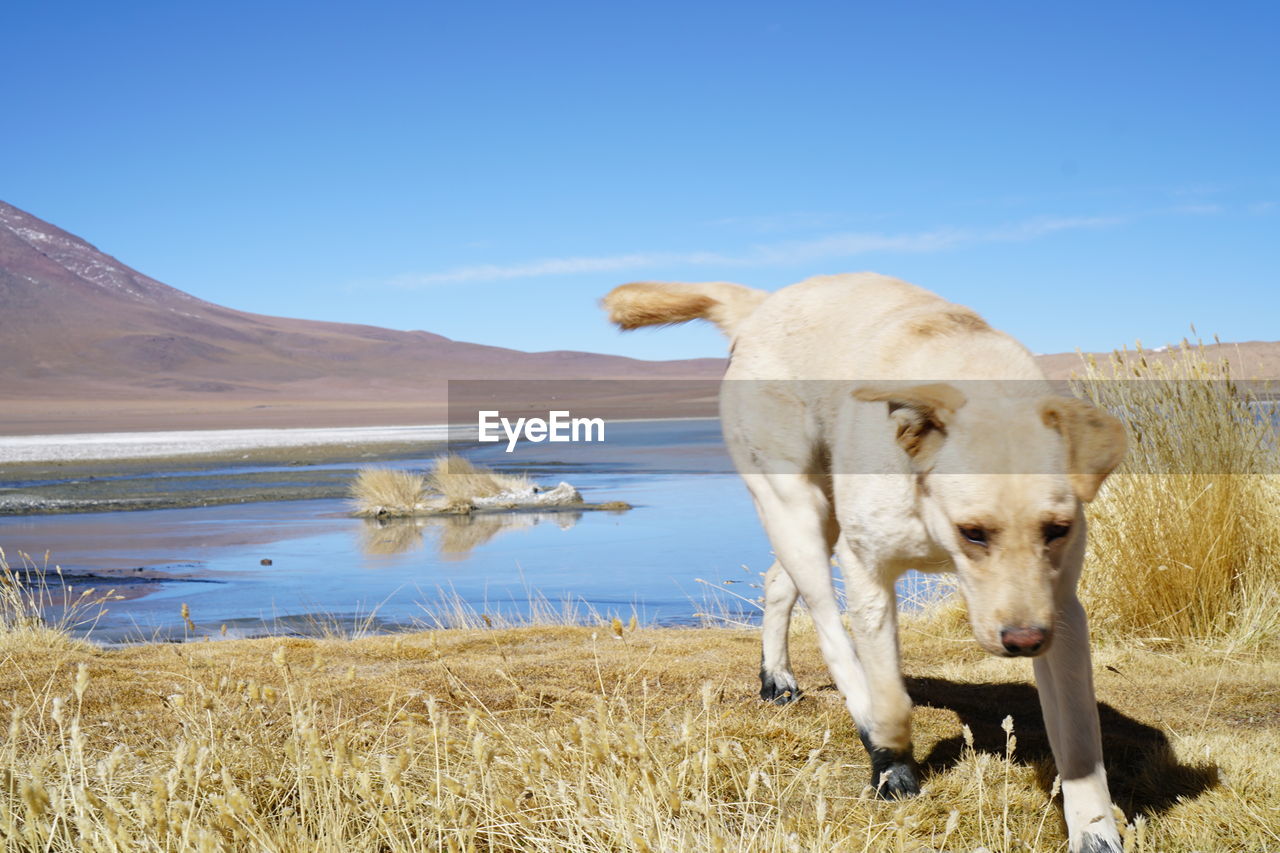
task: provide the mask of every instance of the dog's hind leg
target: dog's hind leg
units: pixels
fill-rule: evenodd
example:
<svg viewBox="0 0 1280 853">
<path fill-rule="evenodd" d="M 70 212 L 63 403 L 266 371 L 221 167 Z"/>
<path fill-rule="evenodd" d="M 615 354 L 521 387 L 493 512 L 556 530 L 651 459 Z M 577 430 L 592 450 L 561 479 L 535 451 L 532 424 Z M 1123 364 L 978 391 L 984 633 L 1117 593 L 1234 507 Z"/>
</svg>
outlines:
<svg viewBox="0 0 1280 853">
<path fill-rule="evenodd" d="M 764 592 L 764 611 L 762 623 L 761 689 L 760 695 L 763 700 L 781 705 L 800 699 L 801 693 L 790 664 L 789 653 L 789 626 L 799 594 L 794 582 L 779 561 L 775 560 L 765 575 Z M 833 512 L 828 514 L 823 527 L 829 557 L 839 536 L 839 527 Z M 829 488 L 823 488 L 827 504 L 831 506 L 831 494 Z"/>
<path fill-rule="evenodd" d="M 762 630 L 762 654 L 760 674 L 761 685 L 760 698 L 780 705 L 799 699 L 800 691 L 790 665 L 788 635 L 792 612 L 798 597 L 798 590 L 780 562 L 775 561 L 764 576 L 764 610 Z"/>
<path fill-rule="evenodd" d="M 771 474 L 751 473 L 742 475 L 756 501 L 763 522 L 779 561 L 804 599 L 815 626 L 824 660 L 855 721 L 863 726 L 876 719 L 865 672 L 841 620 L 831 575 L 829 532 L 830 501 L 821 486 L 808 476 L 790 473 Z M 889 760 L 878 762 L 873 751 L 873 784 L 881 797 L 890 798 L 913 795 L 920 791 L 914 767 L 897 753 Z"/>
</svg>

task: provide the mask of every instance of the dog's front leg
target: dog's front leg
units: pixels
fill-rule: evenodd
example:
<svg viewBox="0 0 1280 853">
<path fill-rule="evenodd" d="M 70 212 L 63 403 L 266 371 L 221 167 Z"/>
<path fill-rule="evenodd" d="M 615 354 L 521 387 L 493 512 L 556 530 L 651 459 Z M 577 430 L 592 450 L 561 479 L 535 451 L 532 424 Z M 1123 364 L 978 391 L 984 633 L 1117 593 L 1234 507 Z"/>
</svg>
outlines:
<svg viewBox="0 0 1280 853">
<path fill-rule="evenodd" d="M 830 512 L 823 492 L 804 477 L 743 474 L 754 497 L 778 559 L 804 600 L 813 620 L 823 658 L 859 730 L 870 732 L 870 738 L 864 735 L 873 763 L 873 783 L 881 797 L 892 798 L 917 794 L 919 787 L 914 765 L 904 758 L 900 736 L 889 743 L 877 742 L 882 731 L 866 672 L 842 623 L 832 581 L 826 521 Z M 909 759 L 909 728 L 906 734 Z"/>
<path fill-rule="evenodd" d="M 845 580 L 848 611 L 854 634 L 856 653 L 866 675 L 870 713 L 857 721 L 861 738 L 872 760 L 873 783 L 882 796 L 893 797 L 913 795 L 919 792 L 918 770 L 912 754 L 911 718 L 912 704 L 902 679 L 897 624 L 897 603 L 892 581 L 881 577 L 860 560 L 842 536 L 836 550 Z"/>
<path fill-rule="evenodd" d="M 1065 816 L 1071 853 L 1121 853 L 1122 845 L 1115 821 L 1103 763 L 1099 720 L 1093 684 L 1087 621 L 1083 608 L 1073 592 L 1061 605 L 1055 638 L 1048 651 L 1033 662 L 1046 728 L 1061 781 Z"/>
</svg>

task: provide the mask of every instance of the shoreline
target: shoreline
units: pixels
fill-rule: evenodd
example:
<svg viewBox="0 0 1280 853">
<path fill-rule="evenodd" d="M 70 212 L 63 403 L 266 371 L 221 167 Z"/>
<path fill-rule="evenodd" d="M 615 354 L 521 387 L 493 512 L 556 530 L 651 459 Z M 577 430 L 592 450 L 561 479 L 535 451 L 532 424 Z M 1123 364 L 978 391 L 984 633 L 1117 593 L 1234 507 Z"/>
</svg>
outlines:
<svg viewBox="0 0 1280 853">
<path fill-rule="evenodd" d="M 9 466 L 49 464 L 145 461 L 179 463 L 189 460 L 196 463 L 221 459 L 234 460 L 237 454 L 247 454 L 241 458 L 270 455 L 270 451 L 293 451 L 310 455 L 322 455 L 323 448 L 339 448 L 402 446 L 423 443 L 430 445 L 449 443 L 451 431 L 469 429 L 464 426 L 440 423 L 405 426 L 394 425 L 351 427 L 294 427 L 212 430 L 171 430 L 22 435 L 0 434 L 0 479 Z M 670 417 L 620 418 L 606 419 L 606 424 L 703 421 L 718 420 L 718 416 L 675 416 Z"/>
<path fill-rule="evenodd" d="M 175 430 L 0 436 L 0 466 L 64 462 L 97 462 L 127 460 L 161 460 L 188 457 L 205 457 L 256 451 L 301 449 L 359 445 L 438 443 L 448 441 L 450 428 L 446 423 L 415 426 L 402 426 L 317 428 L 307 427 L 212 430 Z"/>
</svg>

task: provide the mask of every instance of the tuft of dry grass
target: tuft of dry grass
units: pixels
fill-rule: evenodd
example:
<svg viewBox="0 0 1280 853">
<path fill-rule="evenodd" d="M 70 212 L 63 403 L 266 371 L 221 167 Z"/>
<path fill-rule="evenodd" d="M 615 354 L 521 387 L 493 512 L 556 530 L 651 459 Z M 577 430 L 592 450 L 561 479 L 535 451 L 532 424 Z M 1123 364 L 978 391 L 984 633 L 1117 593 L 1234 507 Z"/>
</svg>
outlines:
<svg viewBox="0 0 1280 853">
<path fill-rule="evenodd" d="M 1144 351 L 1116 353 L 1108 366 L 1091 363 L 1085 376 L 1075 382 L 1078 391 L 1123 419 L 1129 434 L 1129 451 L 1125 463 L 1109 478 L 1099 498 L 1089 506 L 1090 543 L 1081 593 L 1097 633 L 1135 638 L 1213 641 L 1248 647 L 1280 638 L 1280 454 L 1276 430 L 1251 389 L 1230 379 L 1228 363 L 1210 361 L 1202 348 L 1184 342 L 1176 358 L 1164 363 L 1146 359 Z"/>
<path fill-rule="evenodd" d="M 64 580 L 60 566 L 38 565 L 29 555 L 20 553 L 17 569 L 12 566 L 5 551 L 0 548 L 0 655 L 10 650 L 30 647 L 68 649 L 89 647 L 87 643 L 72 636 L 73 631 L 89 631 L 104 613 L 106 602 L 119 599 L 114 590 L 100 591 L 94 588 L 77 589 Z M 51 587 L 48 581 L 50 574 L 57 578 L 57 584 Z"/>
<path fill-rule="evenodd" d="M 351 488 L 352 503 L 357 514 L 374 517 L 384 515 L 408 515 L 427 507 L 426 478 L 419 473 L 390 468 L 367 467 L 359 470 Z"/>
<path fill-rule="evenodd" d="M 445 454 L 434 458 L 426 474 L 387 468 L 365 468 L 360 470 L 350 490 L 355 514 L 368 517 L 402 517 L 425 513 L 468 512 L 477 498 L 490 498 L 504 493 L 527 491 L 532 485 L 526 476 L 506 474 L 478 467 L 457 454 Z"/>
</svg>

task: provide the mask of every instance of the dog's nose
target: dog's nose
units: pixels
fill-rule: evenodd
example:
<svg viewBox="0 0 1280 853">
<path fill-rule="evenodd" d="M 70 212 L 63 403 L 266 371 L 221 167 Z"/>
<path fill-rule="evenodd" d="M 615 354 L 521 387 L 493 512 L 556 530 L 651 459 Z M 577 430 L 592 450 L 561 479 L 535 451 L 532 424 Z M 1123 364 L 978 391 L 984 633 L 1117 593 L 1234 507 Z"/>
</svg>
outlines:
<svg viewBox="0 0 1280 853">
<path fill-rule="evenodd" d="M 1021 656 L 1028 656 L 1036 654 L 1044 645 L 1047 633 L 1044 629 L 1037 627 L 1006 627 L 1001 630 L 1000 637 L 1002 645 L 1010 655 Z"/>
</svg>

